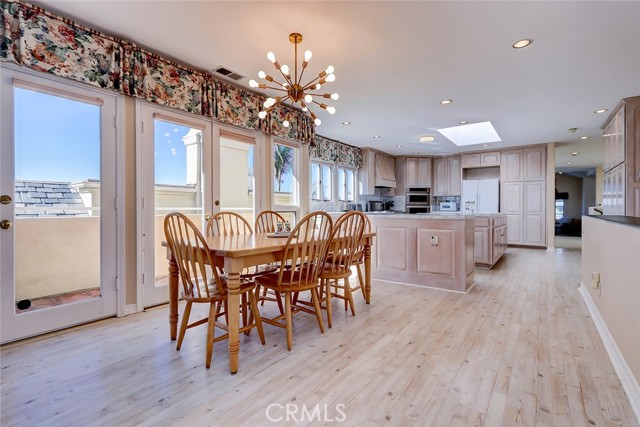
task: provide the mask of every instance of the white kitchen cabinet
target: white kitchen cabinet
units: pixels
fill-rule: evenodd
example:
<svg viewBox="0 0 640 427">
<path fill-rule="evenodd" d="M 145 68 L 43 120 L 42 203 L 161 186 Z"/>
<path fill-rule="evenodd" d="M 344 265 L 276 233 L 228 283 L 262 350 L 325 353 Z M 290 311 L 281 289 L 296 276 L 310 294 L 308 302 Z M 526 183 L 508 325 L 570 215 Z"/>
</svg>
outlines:
<svg viewBox="0 0 640 427">
<path fill-rule="evenodd" d="M 490 151 L 492 152 L 470 153 L 461 155 L 461 167 L 464 169 L 469 168 L 492 167 L 496 166 L 500 166 L 500 161 L 501 155 L 500 151 Z"/>
<path fill-rule="evenodd" d="M 537 181 L 535 182 L 524 182 L 524 227 L 523 244 L 534 246 L 546 246 L 546 224 L 545 220 L 546 216 L 546 182 Z"/>
<path fill-rule="evenodd" d="M 524 176 L 523 165 L 523 153 L 522 149 L 517 149 L 513 150 L 502 150 L 501 179 L 502 182 L 517 181 L 522 181 Z"/>
<path fill-rule="evenodd" d="M 405 159 L 405 187 L 431 187 L 431 158 L 413 158 L 409 157 Z"/>
<path fill-rule="evenodd" d="M 437 158 L 433 160 L 433 186 L 432 195 L 437 196 L 459 196 L 461 193 L 462 173 L 461 168 L 461 159 L 458 155 L 454 157 L 449 157 Z"/>
<path fill-rule="evenodd" d="M 358 173 L 359 187 L 359 195 L 375 195 L 375 151 L 365 149 L 362 150 L 363 160 L 363 164 Z"/>
<path fill-rule="evenodd" d="M 506 215 L 501 214 L 490 216 L 476 216 L 474 220 L 474 259 L 476 268 L 491 268 L 500 258 L 505 253 L 507 242 L 507 219 Z"/>
<path fill-rule="evenodd" d="M 501 177 L 502 182 L 517 181 L 529 181 L 538 180 L 542 181 L 546 180 L 546 146 L 535 146 L 521 149 L 505 150 L 502 152 Z"/>
</svg>

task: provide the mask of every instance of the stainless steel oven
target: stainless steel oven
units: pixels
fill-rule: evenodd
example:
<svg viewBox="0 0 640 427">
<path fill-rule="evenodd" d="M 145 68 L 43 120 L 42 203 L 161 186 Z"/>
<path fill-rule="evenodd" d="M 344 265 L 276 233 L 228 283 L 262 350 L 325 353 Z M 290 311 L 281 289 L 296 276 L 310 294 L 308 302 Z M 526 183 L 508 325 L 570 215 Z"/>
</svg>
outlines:
<svg viewBox="0 0 640 427">
<path fill-rule="evenodd" d="M 431 207 L 431 193 L 429 187 L 407 187 L 405 190 L 405 207 L 407 213 L 430 213 Z"/>
</svg>

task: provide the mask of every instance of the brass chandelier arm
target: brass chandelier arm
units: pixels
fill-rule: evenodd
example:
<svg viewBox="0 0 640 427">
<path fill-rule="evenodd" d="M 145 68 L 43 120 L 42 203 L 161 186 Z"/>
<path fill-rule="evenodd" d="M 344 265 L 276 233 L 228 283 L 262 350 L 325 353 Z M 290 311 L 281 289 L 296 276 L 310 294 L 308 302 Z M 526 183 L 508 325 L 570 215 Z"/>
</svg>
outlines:
<svg viewBox="0 0 640 427">
<path fill-rule="evenodd" d="M 283 87 L 275 87 L 264 85 L 264 87 L 263 88 L 261 84 L 261 89 L 266 88 L 267 88 L 280 91 L 287 92 L 287 90 L 282 88 Z"/>
<path fill-rule="evenodd" d="M 287 97 L 282 98 L 279 100 L 274 104 L 265 110 L 268 113 L 272 111 L 275 107 L 281 104 L 288 99 L 290 99 L 290 96 L 285 96 Z"/>
</svg>

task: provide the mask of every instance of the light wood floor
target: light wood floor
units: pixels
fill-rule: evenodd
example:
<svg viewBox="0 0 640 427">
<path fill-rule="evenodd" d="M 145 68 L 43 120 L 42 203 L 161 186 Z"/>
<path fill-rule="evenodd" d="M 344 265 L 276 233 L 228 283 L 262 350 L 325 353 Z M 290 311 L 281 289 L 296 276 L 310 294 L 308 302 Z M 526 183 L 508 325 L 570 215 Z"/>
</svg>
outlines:
<svg viewBox="0 0 640 427">
<path fill-rule="evenodd" d="M 579 293 L 580 251 L 568 250 L 545 251 L 511 248 L 493 270 L 476 272 L 476 286 L 466 295 L 374 281 L 372 303 L 367 307 L 358 295 L 356 318 L 345 314 L 336 300 L 334 308 L 334 327 L 321 336 L 314 317 L 301 313 L 295 319 L 294 348 L 287 353 L 284 330 L 265 325 L 267 345 L 261 346 L 254 331 L 250 337 L 241 337 L 240 370 L 235 376 L 229 375 L 226 341 L 215 345 L 211 370 L 204 369 L 204 326 L 188 332 L 180 353 L 168 338 L 167 306 L 125 318 L 102 321 L 81 328 L 3 347 L 1 351 L 1 426 L 101 426 L 166 425 L 179 426 L 374 425 L 397 426 L 638 426 L 632 410 Z M 266 411 L 272 403 L 270 417 L 284 417 L 286 403 L 299 410 L 290 421 L 269 422 Z M 314 417 L 298 423 L 303 404 Z M 347 419 L 339 424 L 342 410 Z M 320 412 L 311 412 L 320 404 Z"/>
</svg>

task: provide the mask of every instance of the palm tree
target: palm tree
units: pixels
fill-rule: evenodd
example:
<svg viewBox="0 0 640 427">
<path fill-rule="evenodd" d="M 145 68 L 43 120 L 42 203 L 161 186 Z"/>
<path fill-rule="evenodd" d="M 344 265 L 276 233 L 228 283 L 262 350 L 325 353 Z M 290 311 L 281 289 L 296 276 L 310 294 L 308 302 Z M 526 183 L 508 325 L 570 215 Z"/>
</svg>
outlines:
<svg viewBox="0 0 640 427">
<path fill-rule="evenodd" d="M 292 171 L 293 161 L 293 148 L 283 145 L 275 144 L 274 157 L 275 177 L 278 183 L 278 191 L 280 191 L 283 180 L 282 176 Z"/>
</svg>

